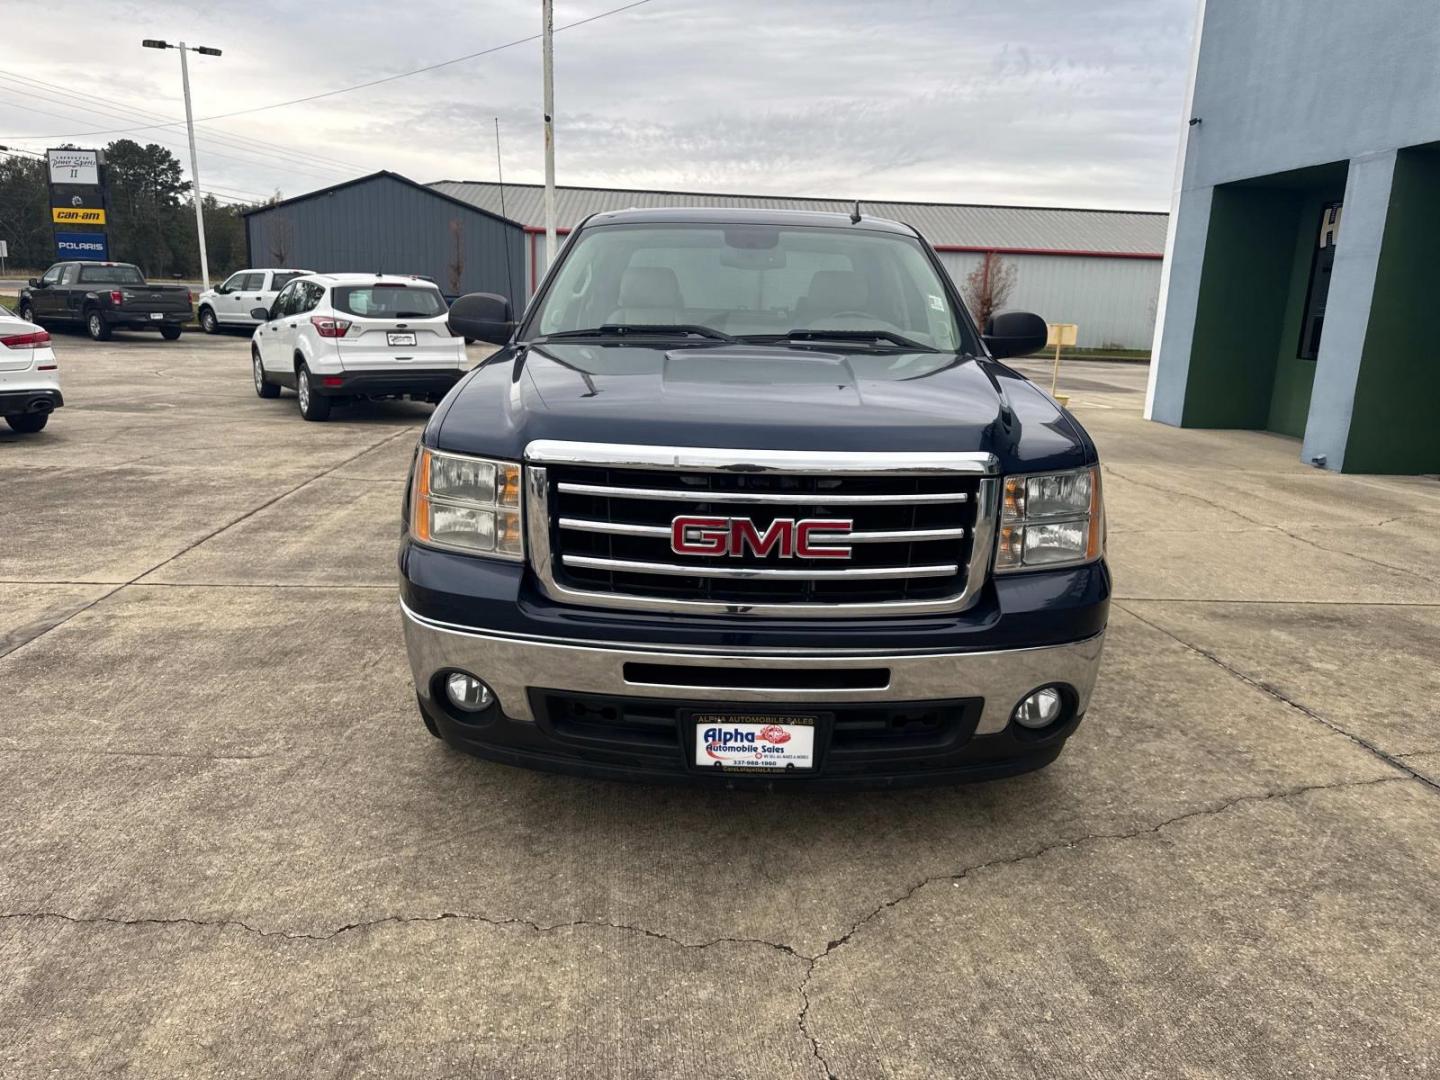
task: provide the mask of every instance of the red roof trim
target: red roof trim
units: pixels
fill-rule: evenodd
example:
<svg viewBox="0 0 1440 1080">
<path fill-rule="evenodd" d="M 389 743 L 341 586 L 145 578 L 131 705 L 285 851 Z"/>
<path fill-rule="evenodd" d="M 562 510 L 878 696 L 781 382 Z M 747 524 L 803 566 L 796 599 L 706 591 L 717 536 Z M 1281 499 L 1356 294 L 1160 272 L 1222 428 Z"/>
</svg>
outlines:
<svg viewBox="0 0 1440 1080">
<path fill-rule="evenodd" d="M 932 247 L 938 252 L 990 253 L 1002 255 L 1033 255 L 1154 260 L 1163 260 L 1163 254 L 1157 253 L 1059 249 L 1021 248 L 944 244 L 936 244 Z"/>
</svg>

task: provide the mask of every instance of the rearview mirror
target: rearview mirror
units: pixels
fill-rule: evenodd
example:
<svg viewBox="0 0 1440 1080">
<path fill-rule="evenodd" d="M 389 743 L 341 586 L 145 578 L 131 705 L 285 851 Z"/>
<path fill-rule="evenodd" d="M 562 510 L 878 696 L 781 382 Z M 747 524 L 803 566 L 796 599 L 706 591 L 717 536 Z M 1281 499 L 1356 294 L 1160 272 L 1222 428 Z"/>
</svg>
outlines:
<svg viewBox="0 0 1440 1080">
<path fill-rule="evenodd" d="M 1048 339 L 1048 326 L 1044 319 L 1035 314 L 1026 312 L 1004 312 L 991 317 L 984 330 L 983 339 L 992 357 L 996 359 L 1027 355 L 1044 347 Z"/>
<path fill-rule="evenodd" d="M 459 297 L 450 308 L 447 324 L 452 336 L 483 341 L 497 345 L 505 345 L 515 330 L 515 324 L 512 320 L 509 301 L 504 296 L 488 293 L 471 293 Z"/>
<path fill-rule="evenodd" d="M 256 307 L 251 309 L 250 313 L 250 317 L 255 320 L 262 322 L 269 321 L 271 317 L 270 310 L 264 307 Z"/>
</svg>

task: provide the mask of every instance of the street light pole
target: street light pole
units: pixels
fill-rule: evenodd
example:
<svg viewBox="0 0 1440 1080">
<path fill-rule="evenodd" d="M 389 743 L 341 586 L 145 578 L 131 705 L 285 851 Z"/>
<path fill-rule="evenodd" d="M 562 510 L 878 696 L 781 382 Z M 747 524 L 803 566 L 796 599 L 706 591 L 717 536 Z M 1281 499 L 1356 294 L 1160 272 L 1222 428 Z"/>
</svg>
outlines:
<svg viewBox="0 0 1440 1080">
<path fill-rule="evenodd" d="M 201 191 L 186 52 L 193 51 L 204 55 L 221 56 L 221 50 L 207 47 L 189 47 L 183 41 L 173 45 L 163 41 L 147 39 L 141 44 L 150 48 L 175 48 L 180 51 L 181 71 L 192 179 L 192 193 L 196 219 L 203 290 L 208 291 L 210 284 Z"/>
<path fill-rule="evenodd" d="M 546 270 L 553 265 L 556 251 L 554 139 L 553 122 L 554 96 L 553 77 L 553 0 L 542 0 L 542 40 L 545 177 L 544 208 L 546 247 Z"/>
</svg>

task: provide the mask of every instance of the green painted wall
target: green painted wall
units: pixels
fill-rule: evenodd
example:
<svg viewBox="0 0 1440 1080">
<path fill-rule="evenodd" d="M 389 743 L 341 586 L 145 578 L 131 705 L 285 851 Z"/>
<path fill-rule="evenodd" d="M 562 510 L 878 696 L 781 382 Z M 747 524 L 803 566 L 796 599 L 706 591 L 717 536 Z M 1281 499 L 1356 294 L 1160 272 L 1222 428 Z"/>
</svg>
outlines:
<svg viewBox="0 0 1440 1080">
<path fill-rule="evenodd" d="M 1432 147 L 1401 151 L 1398 155 L 1343 467 L 1344 472 L 1403 473 L 1440 473 L 1440 334 L 1440 264 L 1440 149 Z"/>
<path fill-rule="evenodd" d="M 1266 429 L 1295 437 L 1304 435 L 1317 362 L 1298 358 L 1301 329 L 1311 270 L 1318 241 L 1320 217 L 1324 206 L 1343 199 L 1344 187 L 1343 180 L 1338 186 L 1317 192 L 1298 193 L 1297 226 L 1289 275 L 1289 289 L 1281 326 Z"/>
<path fill-rule="evenodd" d="M 1215 188 L 1197 307 L 1182 426 L 1221 428 L 1265 428 L 1269 423 L 1278 352 L 1289 299 L 1299 223 L 1299 201 L 1294 191 L 1245 185 L 1226 185 Z"/>
</svg>

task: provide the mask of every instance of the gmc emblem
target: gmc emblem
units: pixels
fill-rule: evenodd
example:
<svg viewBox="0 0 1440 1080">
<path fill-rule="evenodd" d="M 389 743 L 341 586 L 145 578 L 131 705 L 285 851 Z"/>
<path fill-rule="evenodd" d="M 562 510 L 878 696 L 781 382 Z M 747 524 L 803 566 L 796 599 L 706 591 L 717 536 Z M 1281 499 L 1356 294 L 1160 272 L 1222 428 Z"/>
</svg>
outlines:
<svg viewBox="0 0 1440 1080">
<path fill-rule="evenodd" d="M 792 557 L 846 559 L 851 557 L 851 545 L 842 542 L 851 532 L 853 521 L 836 519 L 803 519 L 775 518 L 761 533 L 750 518 L 679 516 L 672 519 L 671 544 L 673 553 L 685 555 L 742 557 L 748 553 L 763 558 L 773 552 L 784 558 Z"/>
</svg>

